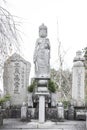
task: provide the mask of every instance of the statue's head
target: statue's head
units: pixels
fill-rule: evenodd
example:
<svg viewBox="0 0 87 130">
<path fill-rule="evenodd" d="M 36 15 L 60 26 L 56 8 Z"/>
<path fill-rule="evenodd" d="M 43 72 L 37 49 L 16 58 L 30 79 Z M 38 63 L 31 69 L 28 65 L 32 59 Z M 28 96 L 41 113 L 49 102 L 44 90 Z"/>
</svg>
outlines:
<svg viewBox="0 0 87 130">
<path fill-rule="evenodd" d="M 47 37 L 47 28 L 43 23 L 39 28 L 39 36 L 43 38 Z"/>
</svg>

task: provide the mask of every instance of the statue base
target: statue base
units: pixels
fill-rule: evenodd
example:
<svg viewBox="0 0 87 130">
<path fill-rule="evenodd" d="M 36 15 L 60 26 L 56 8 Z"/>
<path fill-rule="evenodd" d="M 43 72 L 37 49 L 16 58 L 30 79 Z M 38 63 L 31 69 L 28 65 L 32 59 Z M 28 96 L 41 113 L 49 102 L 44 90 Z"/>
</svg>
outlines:
<svg viewBox="0 0 87 130">
<path fill-rule="evenodd" d="M 50 80 L 50 78 L 45 77 L 41 77 L 39 78 L 35 78 L 35 79 L 37 82 L 37 92 L 36 90 L 35 95 L 38 95 L 39 97 L 39 121 L 40 123 L 44 123 L 45 121 L 45 107 L 46 103 L 45 105 L 46 100 L 46 96 L 50 94 L 47 87 L 48 85 L 48 80 Z"/>
</svg>

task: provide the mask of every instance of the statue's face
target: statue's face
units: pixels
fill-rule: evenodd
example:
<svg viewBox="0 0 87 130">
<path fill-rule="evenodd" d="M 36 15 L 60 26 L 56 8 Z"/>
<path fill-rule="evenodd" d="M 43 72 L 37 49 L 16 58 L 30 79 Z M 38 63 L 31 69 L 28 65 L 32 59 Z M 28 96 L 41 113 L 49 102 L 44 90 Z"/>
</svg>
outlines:
<svg viewBox="0 0 87 130">
<path fill-rule="evenodd" d="M 47 36 L 47 30 L 45 29 L 40 29 L 39 32 L 39 36 L 43 38 Z"/>
</svg>

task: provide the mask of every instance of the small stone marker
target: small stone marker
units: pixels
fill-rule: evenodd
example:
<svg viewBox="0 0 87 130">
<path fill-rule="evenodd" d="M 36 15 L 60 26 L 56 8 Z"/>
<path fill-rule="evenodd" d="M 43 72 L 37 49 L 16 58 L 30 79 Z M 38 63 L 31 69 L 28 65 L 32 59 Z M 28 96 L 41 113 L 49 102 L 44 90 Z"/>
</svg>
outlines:
<svg viewBox="0 0 87 130">
<path fill-rule="evenodd" d="M 64 108 L 62 102 L 59 102 L 58 105 L 57 109 L 58 111 L 58 121 L 64 121 Z"/>
<path fill-rule="evenodd" d="M 21 108 L 21 119 L 22 121 L 26 121 L 27 119 L 27 107 L 24 101 L 23 104 Z"/>
</svg>

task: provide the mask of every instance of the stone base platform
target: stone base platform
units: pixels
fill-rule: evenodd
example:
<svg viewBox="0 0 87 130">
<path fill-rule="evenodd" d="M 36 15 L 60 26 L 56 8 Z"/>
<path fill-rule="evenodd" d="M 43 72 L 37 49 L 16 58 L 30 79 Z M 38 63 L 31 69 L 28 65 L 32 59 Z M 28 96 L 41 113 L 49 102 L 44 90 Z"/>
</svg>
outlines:
<svg viewBox="0 0 87 130">
<path fill-rule="evenodd" d="M 3 124 L 4 125 L 0 127 L 0 130 L 39 130 L 37 129 L 42 130 L 87 130 L 86 127 L 86 122 L 84 121 L 69 121 L 65 120 L 64 122 L 56 122 L 46 121 L 46 122 L 42 124 L 38 123 L 38 122 L 37 120 L 33 120 L 30 122 L 21 122 L 20 119 L 4 119 Z"/>
</svg>

